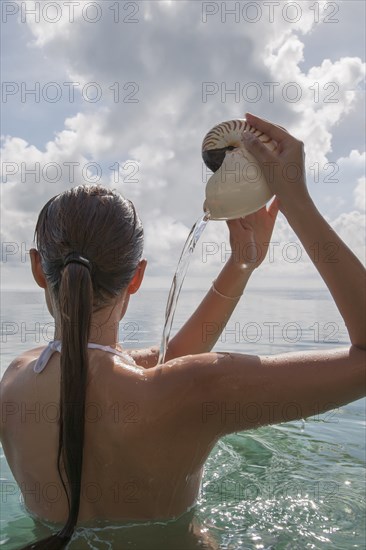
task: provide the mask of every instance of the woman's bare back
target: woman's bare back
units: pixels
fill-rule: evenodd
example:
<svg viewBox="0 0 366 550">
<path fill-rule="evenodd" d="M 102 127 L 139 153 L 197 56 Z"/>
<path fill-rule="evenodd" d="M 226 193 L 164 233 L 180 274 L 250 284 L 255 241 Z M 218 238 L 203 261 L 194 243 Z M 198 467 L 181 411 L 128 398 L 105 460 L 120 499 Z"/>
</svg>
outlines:
<svg viewBox="0 0 366 550">
<path fill-rule="evenodd" d="M 197 497 L 204 463 L 215 441 L 203 436 L 200 421 L 194 430 L 191 423 L 182 418 L 183 408 L 172 378 L 167 382 L 141 366 L 136 373 L 123 364 L 121 359 L 98 350 L 89 350 L 89 371 L 85 415 L 85 436 L 79 521 L 86 521 L 93 518 L 122 520 L 157 519 L 177 517 L 193 505 Z M 3 380 L 3 445 L 15 478 L 21 488 L 28 509 L 41 518 L 57 522 L 65 521 L 68 513 L 67 502 L 56 467 L 57 461 L 60 378 L 59 354 L 55 353 L 42 373 L 36 374 L 32 369 L 43 348 L 37 348 L 24 354 L 15 360 Z"/>
</svg>

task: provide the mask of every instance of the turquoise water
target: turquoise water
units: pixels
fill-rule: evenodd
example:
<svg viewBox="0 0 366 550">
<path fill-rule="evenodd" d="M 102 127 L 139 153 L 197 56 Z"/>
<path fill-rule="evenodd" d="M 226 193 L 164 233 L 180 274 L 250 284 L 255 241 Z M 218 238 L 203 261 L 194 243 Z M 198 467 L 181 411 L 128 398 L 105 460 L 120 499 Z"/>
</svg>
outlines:
<svg viewBox="0 0 366 550">
<path fill-rule="evenodd" d="M 75 550 L 86 548 L 105 549 L 121 549 L 192 550 L 198 548 L 295 550 L 300 549 L 364 549 L 366 544 L 365 513 L 365 399 L 303 422 L 293 422 L 225 436 L 214 448 L 206 464 L 200 497 L 194 510 L 190 530 L 185 519 L 167 524 L 138 525 L 134 526 L 99 524 L 78 529 L 69 548 Z M 288 289 L 250 287 L 218 343 L 215 349 L 264 354 L 303 349 L 328 348 L 347 345 L 349 341 L 343 322 L 326 289 L 292 291 Z M 52 321 L 44 304 L 42 292 L 4 292 L 2 298 L 2 341 L 1 374 L 16 353 L 45 343 L 52 338 Z M 143 290 L 132 298 L 128 314 L 121 324 L 120 340 L 126 348 L 143 347 L 159 344 L 163 323 L 167 291 Z M 9 550 L 16 549 L 38 537 L 49 533 L 48 527 L 33 520 L 25 511 L 11 473 L 1 450 L 2 511 L 0 547 Z M 173 326 L 173 334 L 198 303 L 204 292 L 183 290 Z M 206 547 L 192 533 L 193 529 L 205 531 Z"/>
</svg>

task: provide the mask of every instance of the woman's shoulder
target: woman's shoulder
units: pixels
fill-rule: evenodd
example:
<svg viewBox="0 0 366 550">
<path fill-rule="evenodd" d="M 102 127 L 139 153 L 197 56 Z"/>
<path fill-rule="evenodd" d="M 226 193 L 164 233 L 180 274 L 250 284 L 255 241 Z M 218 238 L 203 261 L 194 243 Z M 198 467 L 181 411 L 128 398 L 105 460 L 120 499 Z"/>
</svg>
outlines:
<svg viewBox="0 0 366 550">
<path fill-rule="evenodd" d="M 19 393 L 19 390 L 24 391 L 25 374 L 31 362 L 37 358 L 45 346 L 40 346 L 30 350 L 24 351 L 13 359 L 6 369 L 0 383 L 0 399 L 2 404 L 0 418 L 0 438 L 2 438 L 3 433 L 3 429 L 8 417 L 18 410 L 19 406 L 17 397 Z"/>
<path fill-rule="evenodd" d="M 23 373 L 25 368 L 40 355 L 40 353 L 44 350 L 46 346 L 42 345 L 23 352 L 14 358 L 8 366 L 5 371 L 3 376 L 1 380 L 1 385 L 2 391 L 16 378 Z"/>
</svg>

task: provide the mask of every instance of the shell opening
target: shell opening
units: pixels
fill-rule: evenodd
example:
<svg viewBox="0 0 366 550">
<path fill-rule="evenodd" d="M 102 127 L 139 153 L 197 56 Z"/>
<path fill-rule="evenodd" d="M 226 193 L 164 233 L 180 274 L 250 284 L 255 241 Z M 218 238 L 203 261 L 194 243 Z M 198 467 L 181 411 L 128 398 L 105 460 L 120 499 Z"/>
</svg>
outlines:
<svg viewBox="0 0 366 550">
<path fill-rule="evenodd" d="M 236 147 L 231 145 L 223 148 L 207 150 L 202 152 L 202 157 L 206 165 L 211 171 L 216 172 L 221 166 L 225 158 L 226 152 L 234 150 Z"/>
</svg>

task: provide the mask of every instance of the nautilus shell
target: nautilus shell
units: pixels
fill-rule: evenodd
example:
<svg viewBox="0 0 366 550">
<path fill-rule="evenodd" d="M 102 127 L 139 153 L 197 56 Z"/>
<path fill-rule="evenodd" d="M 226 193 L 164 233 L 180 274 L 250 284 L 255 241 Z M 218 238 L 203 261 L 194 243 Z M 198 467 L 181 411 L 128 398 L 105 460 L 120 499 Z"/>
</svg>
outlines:
<svg viewBox="0 0 366 550">
<path fill-rule="evenodd" d="M 249 125 L 245 119 L 237 119 L 220 123 L 211 129 L 206 135 L 202 144 L 202 156 L 206 166 L 214 172 L 207 182 L 204 209 L 209 214 L 211 219 L 222 220 L 242 217 L 258 210 L 268 202 L 273 195 L 267 184 L 263 171 L 256 159 L 245 147 L 242 138 L 243 132 L 250 132 L 255 135 L 272 151 L 276 148 L 276 144 L 269 137 Z"/>
</svg>

